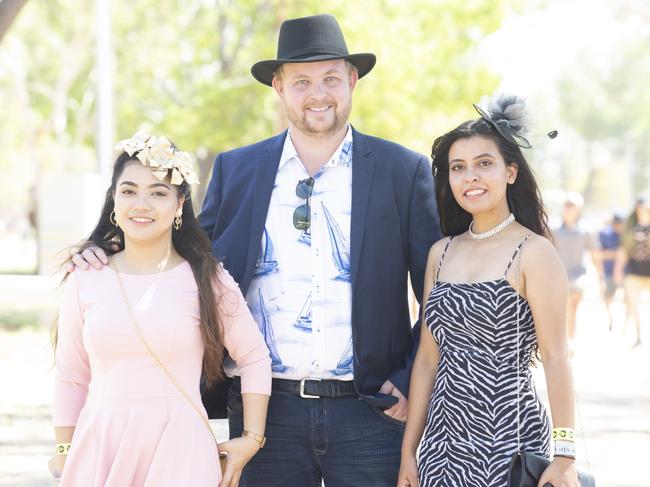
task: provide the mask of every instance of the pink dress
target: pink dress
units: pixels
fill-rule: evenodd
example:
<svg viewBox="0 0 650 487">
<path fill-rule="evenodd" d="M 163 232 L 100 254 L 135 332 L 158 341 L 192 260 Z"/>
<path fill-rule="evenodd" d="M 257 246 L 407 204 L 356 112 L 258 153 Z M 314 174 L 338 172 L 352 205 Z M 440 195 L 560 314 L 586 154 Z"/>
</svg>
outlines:
<svg viewBox="0 0 650 487">
<path fill-rule="evenodd" d="M 217 486 L 221 476 L 214 438 L 196 412 L 146 351 L 137 334 L 128 313 L 114 270 L 106 266 L 102 270 L 74 271 L 64 285 L 60 311 L 53 408 L 54 426 L 77 426 L 59 486 L 151 486 Z M 139 325 L 150 346 L 204 414 L 199 388 L 202 367 L 203 345 L 199 325 L 198 289 L 190 266 L 185 262 L 163 273 L 143 275 L 120 274 Z M 215 290 L 224 331 L 224 345 L 241 370 L 242 393 L 271 394 L 271 369 L 268 349 L 235 281 L 222 267 L 220 271 L 221 286 Z"/>
</svg>

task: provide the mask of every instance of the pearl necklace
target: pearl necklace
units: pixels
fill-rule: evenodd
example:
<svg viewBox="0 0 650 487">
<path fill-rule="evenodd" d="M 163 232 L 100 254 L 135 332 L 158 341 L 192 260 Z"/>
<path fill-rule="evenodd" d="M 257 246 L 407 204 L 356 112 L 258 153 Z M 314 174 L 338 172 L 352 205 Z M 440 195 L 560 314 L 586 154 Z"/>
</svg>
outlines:
<svg viewBox="0 0 650 487">
<path fill-rule="evenodd" d="M 484 232 L 478 233 L 474 233 L 472 230 L 473 220 L 470 224 L 468 231 L 472 239 L 478 240 L 488 238 L 493 236 L 499 233 L 515 220 L 514 214 L 510 213 L 510 215 L 503 221 L 494 227 Z"/>
</svg>

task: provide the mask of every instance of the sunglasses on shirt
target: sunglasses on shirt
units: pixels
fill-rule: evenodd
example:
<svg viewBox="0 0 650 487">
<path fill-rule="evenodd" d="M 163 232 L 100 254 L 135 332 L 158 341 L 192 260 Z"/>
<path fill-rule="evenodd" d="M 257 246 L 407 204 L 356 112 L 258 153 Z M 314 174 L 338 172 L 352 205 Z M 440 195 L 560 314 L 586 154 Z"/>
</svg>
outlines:
<svg viewBox="0 0 650 487">
<path fill-rule="evenodd" d="M 306 202 L 295 209 L 293 215 L 293 224 L 296 229 L 303 231 L 309 229 L 311 221 L 310 214 L 310 198 L 312 194 L 314 183 L 314 178 L 309 178 L 298 181 L 295 192 L 298 197 L 302 199 L 306 199 Z"/>
</svg>

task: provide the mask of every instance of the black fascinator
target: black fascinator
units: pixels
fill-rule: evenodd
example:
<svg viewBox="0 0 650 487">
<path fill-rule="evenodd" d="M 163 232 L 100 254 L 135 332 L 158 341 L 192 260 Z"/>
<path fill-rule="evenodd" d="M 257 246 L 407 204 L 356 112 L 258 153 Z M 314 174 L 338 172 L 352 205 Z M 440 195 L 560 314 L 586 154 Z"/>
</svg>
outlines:
<svg viewBox="0 0 650 487">
<path fill-rule="evenodd" d="M 530 149 L 532 146 L 525 136 L 529 122 L 529 116 L 524 101 L 516 96 L 502 94 L 491 98 L 486 111 L 474 103 L 473 106 L 482 118 L 492 126 L 502 136 L 509 142 L 522 148 Z"/>
</svg>

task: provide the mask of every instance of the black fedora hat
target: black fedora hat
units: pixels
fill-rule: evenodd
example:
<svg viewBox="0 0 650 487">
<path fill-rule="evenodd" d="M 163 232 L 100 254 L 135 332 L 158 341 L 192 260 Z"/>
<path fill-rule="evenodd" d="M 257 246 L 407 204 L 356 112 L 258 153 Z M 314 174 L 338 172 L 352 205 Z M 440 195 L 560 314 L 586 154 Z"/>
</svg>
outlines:
<svg viewBox="0 0 650 487">
<path fill-rule="evenodd" d="M 369 53 L 349 54 L 342 32 L 334 16 L 327 14 L 285 20 L 281 25 L 278 42 L 277 59 L 258 62 L 252 66 L 251 72 L 255 79 L 268 86 L 272 85 L 273 74 L 280 65 L 287 63 L 298 63 L 313 62 L 337 59 L 346 59 L 356 67 L 360 78 L 367 74 L 374 67 L 376 60 L 375 54 Z"/>
</svg>

